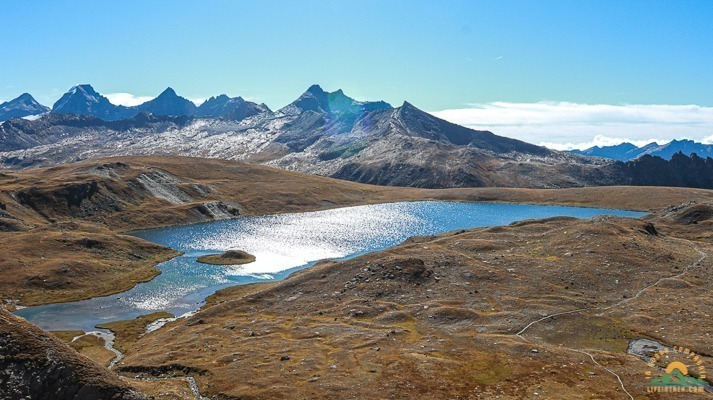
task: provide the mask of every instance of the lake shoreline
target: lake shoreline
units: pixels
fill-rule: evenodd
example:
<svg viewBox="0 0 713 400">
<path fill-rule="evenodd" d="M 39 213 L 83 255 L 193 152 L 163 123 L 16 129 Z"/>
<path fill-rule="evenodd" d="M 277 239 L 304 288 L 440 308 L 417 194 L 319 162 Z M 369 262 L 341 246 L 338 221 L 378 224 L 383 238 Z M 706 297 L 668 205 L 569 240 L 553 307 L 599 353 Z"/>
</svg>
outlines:
<svg viewBox="0 0 713 400">
<path fill-rule="evenodd" d="M 253 217 L 136 232 L 138 237 L 185 253 L 163 264 L 162 274 L 150 281 L 113 296 L 96 298 L 72 303 L 52 304 L 24 309 L 17 312 L 44 327 L 51 328 L 32 316 L 36 313 L 50 313 L 46 316 L 60 321 L 62 315 L 77 307 L 75 318 L 83 318 L 80 309 L 87 308 L 85 312 L 94 313 L 87 304 L 102 304 L 101 309 L 116 308 L 108 304 L 124 304 L 117 315 L 119 321 L 140 315 L 127 305 L 137 301 L 146 304 L 139 307 L 143 312 L 164 311 L 179 315 L 195 310 L 214 292 L 230 286 L 264 280 L 283 279 L 293 272 L 309 267 L 319 260 L 350 258 L 398 245 L 409 237 L 438 234 L 452 230 L 504 225 L 521 220 L 573 214 L 582 217 L 605 214 L 632 215 L 640 216 L 645 214 L 618 210 L 524 204 L 425 201 L 382 204 L 340 208 L 324 211 Z M 242 265 L 239 270 L 219 268 L 200 267 L 194 260 L 208 252 L 206 248 L 244 248 L 257 257 L 257 262 Z M 324 222 L 320 222 L 294 237 L 290 233 L 297 221 L 320 221 L 328 217 L 327 231 L 321 231 Z M 289 241 L 290 246 L 278 245 L 267 253 L 254 247 L 276 238 Z M 150 292 L 152 287 L 162 287 L 167 284 L 175 288 L 164 294 Z M 234 226 L 245 226 L 249 233 L 235 237 Z M 187 247 L 175 235 L 184 234 L 193 244 Z M 335 245 L 346 239 L 344 250 L 335 253 Z M 351 223 L 363 218 L 363 226 L 356 229 Z M 308 259 L 294 259 L 294 254 L 308 254 Z M 369 243 L 367 248 L 357 250 L 366 237 Z M 500 215 L 497 210 L 511 210 L 516 213 Z M 197 274 L 184 277 L 178 271 L 188 271 Z M 206 237 L 206 229 L 217 229 L 216 233 Z M 199 290 L 185 291 L 185 287 L 204 287 Z M 250 229 L 258 229 L 261 233 L 256 238 Z M 71 328 L 63 325 L 52 329 L 66 330 Z M 248 240 L 241 245 L 229 240 Z M 429 226 L 440 219 L 442 225 Z M 167 241 L 162 241 L 162 235 L 169 235 Z M 344 239 L 334 232 L 343 232 Z M 157 306 L 153 303 L 176 306 Z"/>
</svg>

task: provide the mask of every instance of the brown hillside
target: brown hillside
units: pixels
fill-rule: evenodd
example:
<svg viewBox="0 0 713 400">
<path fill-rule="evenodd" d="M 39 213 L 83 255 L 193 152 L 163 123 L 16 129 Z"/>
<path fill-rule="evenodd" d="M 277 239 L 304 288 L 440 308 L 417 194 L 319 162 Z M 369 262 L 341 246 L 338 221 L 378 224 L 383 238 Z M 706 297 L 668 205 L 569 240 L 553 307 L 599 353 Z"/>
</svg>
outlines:
<svg viewBox="0 0 713 400">
<path fill-rule="evenodd" d="M 681 343 L 706 356 L 704 362 L 712 363 L 713 341 L 708 334 L 713 326 L 703 311 L 713 308 L 710 292 L 711 258 L 701 258 L 713 251 L 711 243 L 693 242 L 666 234 L 652 234 L 643 220 L 600 217 L 584 221 L 566 218 L 519 222 L 510 226 L 456 232 L 412 240 L 394 248 L 345 261 L 322 263 L 269 286 L 228 289 L 218 293 L 207 307 L 187 320 L 180 320 L 139 340 L 119 368 L 128 373 L 162 374 L 168 370 L 205 371 L 194 375 L 204 395 L 225 399 L 328 398 L 531 398 L 536 392 L 545 398 L 628 399 L 616 377 L 601 366 L 620 376 L 626 389 L 638 398 L 644 395 L 644 361 L 624 353 L 629 339 L 647 336 L 671 345 Z M 545 316 L 580 309 L 574 313 L 527 325 Z M 672 231 L 673 227 L 655 219 L 656 231 Z M 581 351 L 591 354 L 599 365 Z"/>
</svg>

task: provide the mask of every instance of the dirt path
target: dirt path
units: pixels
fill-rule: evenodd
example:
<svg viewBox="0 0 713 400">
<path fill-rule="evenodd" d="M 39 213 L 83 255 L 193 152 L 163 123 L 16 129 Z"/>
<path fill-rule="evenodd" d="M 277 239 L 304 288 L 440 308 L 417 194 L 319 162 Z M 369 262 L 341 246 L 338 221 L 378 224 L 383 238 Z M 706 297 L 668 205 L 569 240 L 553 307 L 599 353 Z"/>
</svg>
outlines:
<svg viewBox="0 0 713 400">
<path fill-rule="evenodd" d="M 572 314 L 587 311 L 599 310 L 598 317 L 606 311 L 613 309 L 628 303 L 637 298 L 647 291 L 665 281 L 679 278 L 687 274 L 691 268 L 699 265 L 707 258 L 708 254 L 700 249 L 696 244 L 693 244 L 693 248 L 700 256 L 697 260 L 685 267 L 682 272 L 676 275 L 659 279 L 638 291 L 634 296 L 627 298 L 607 307 L 594 307 L 582 308 L 554 313 L 545 316 L 529 323 L 514 335 L 530 344 L 534 342 L 522 336 L 528 329 L 537 324 L 548 319 L 563 315 Z M 559 349 L 562 349 L 586 355 L 591 359 L 594 364 L 600 367 L 616 378 L 624 392 L 630 400 L 636 400 L 626 388 L 620 376 L 610 369 L 604 366 L 597 361 L 592 354 L 582 350 L 560 346 L 555 346 Z M 536 343 L 540 345 L 553 346 L 547 343 Z M 674 240 L 684 242 L 684 240 L 676 238 L 671 238 Z"/>
</svg>

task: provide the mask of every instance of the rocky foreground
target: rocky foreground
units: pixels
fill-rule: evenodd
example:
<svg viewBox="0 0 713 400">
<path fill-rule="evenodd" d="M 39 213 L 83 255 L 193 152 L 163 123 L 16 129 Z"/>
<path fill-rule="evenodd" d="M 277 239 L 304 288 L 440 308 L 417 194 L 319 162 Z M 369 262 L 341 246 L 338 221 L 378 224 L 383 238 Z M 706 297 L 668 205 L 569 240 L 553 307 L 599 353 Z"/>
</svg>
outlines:
<svg viewBox="0 0 713 400">
<path fill-rule="evenodd" d="M 0 306 L 0 383 L 0 399 L 14 400 L 19 399 L 56 400 L 63 399 L 86 400 L 108 399 L 115 400 L 143 400 L 147 398 L 112 372 L 81 356 L 59 339 L 20 318 L 14 316 Z"/>
<path fill-rule="evenodd" d="M 297 273 L 283 282 L 227 289 L 216 294 L 200 312 L 138 339 L 116 370 L 128 376 L 168 378 L 189 375 L 195 378 L 203 396 L 219 399 L 340 398 L 524 399 L 534 397 L 572 399 L 624 399 L 644 396 L 646 363 L 625 352 L 630 339 L 649 338 L 670 345 L 683 345 L 702 355 L 704 363 L 713 366 L 713 328 L 711 291 L 713 206 L 700 204 L 668 209 L 643 220 L 603 217 L 586 220 L 559 218 L 518 222 L 510 226 L 462 231 L 414 239 L 394 248 L 341 262 L 325 262 Z"/>
</svg>

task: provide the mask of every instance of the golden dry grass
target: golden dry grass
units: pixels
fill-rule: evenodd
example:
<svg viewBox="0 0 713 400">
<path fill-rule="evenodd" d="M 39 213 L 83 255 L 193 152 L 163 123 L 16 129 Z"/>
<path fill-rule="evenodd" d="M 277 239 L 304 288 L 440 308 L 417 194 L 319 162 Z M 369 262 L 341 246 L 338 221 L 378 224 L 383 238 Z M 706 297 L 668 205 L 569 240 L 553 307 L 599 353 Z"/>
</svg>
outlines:
<svg viewBox="0 0 713 400">
<path fill-rule="evenodd" d="M 140 339 L 128 353 L 120 369 L 149 371 L 172 364 L 207 373 L 194 375 L 205 395 L 229 398 L 343 398 L 345 393 L 354 398 L 530 398 L 535 391 L 546 398 L 624 398 L 617 379 L 575 349 L 590 352 L 603 365 L 621 375 L 627 388 L 638 398 L 644 394 L 644 362 L 623 352 L 632 337 L 652 337 L 667 343 L 685 343 L 700 354 L 712 354 L 713 342 L 705 335 L 711 328 L 704 311 L 713 307 L 708 292 L 713 284 L 705 279 L 711 273 L 713 259 L 695 267 L 680 280 L 697 289 L 675 292 L 681 285 L 674 279 L 634 297 L 641 289 L 678 274 L 700 257 L 696 247 L 713 253 L 713 245 L 646 233 L 643 220 L 600 217 L 586 221 L 559 218 L 417 238 L 399 246 L 346 261 L 321 263 L 278 283 L 232 288 L 216 293 L 200 312 L 187 320 L 180 320 Z M 592 308 L 586 312 L 546 320 L 525 332 L 525 341 L 514 334 L 524 326 L 544 315 L 581 308 Z M 672 297 L 689 313 L 677 318 L 682 309 L 668 309 Z M 664 222 L 657 218 L 654 224 L 664 231 Z"/>
<path fill-rule="evenodd" d="M 157 320 L 165 318 L 174 318 L 172 314 L 165 312 L 156 312 L 140 316 L 132 320 L 116 321 L 97 325 L 97 328 L 107 329 L 113 332 L 116 336 L 114 347 L 120 351 L 124 352 L 128 348 L 134 344 L 146 331 L 146 326 Z"/>
<path fill-rule="evenodd" d="M 13 299 L 24 305 L 71 301 L 121 292 L 129 289 L 139 282 L 148 281 L 161 272 L 154 266 L 179 254 L 174 250 L 125 235 L 119 235 L 107 229 L 93 226 L 90 232 L 49 226 L 28 231 L 0 234 L 0 242 L 4 250 L 0 255 L 0 292 L 4 299 Z"/>
</svg>

